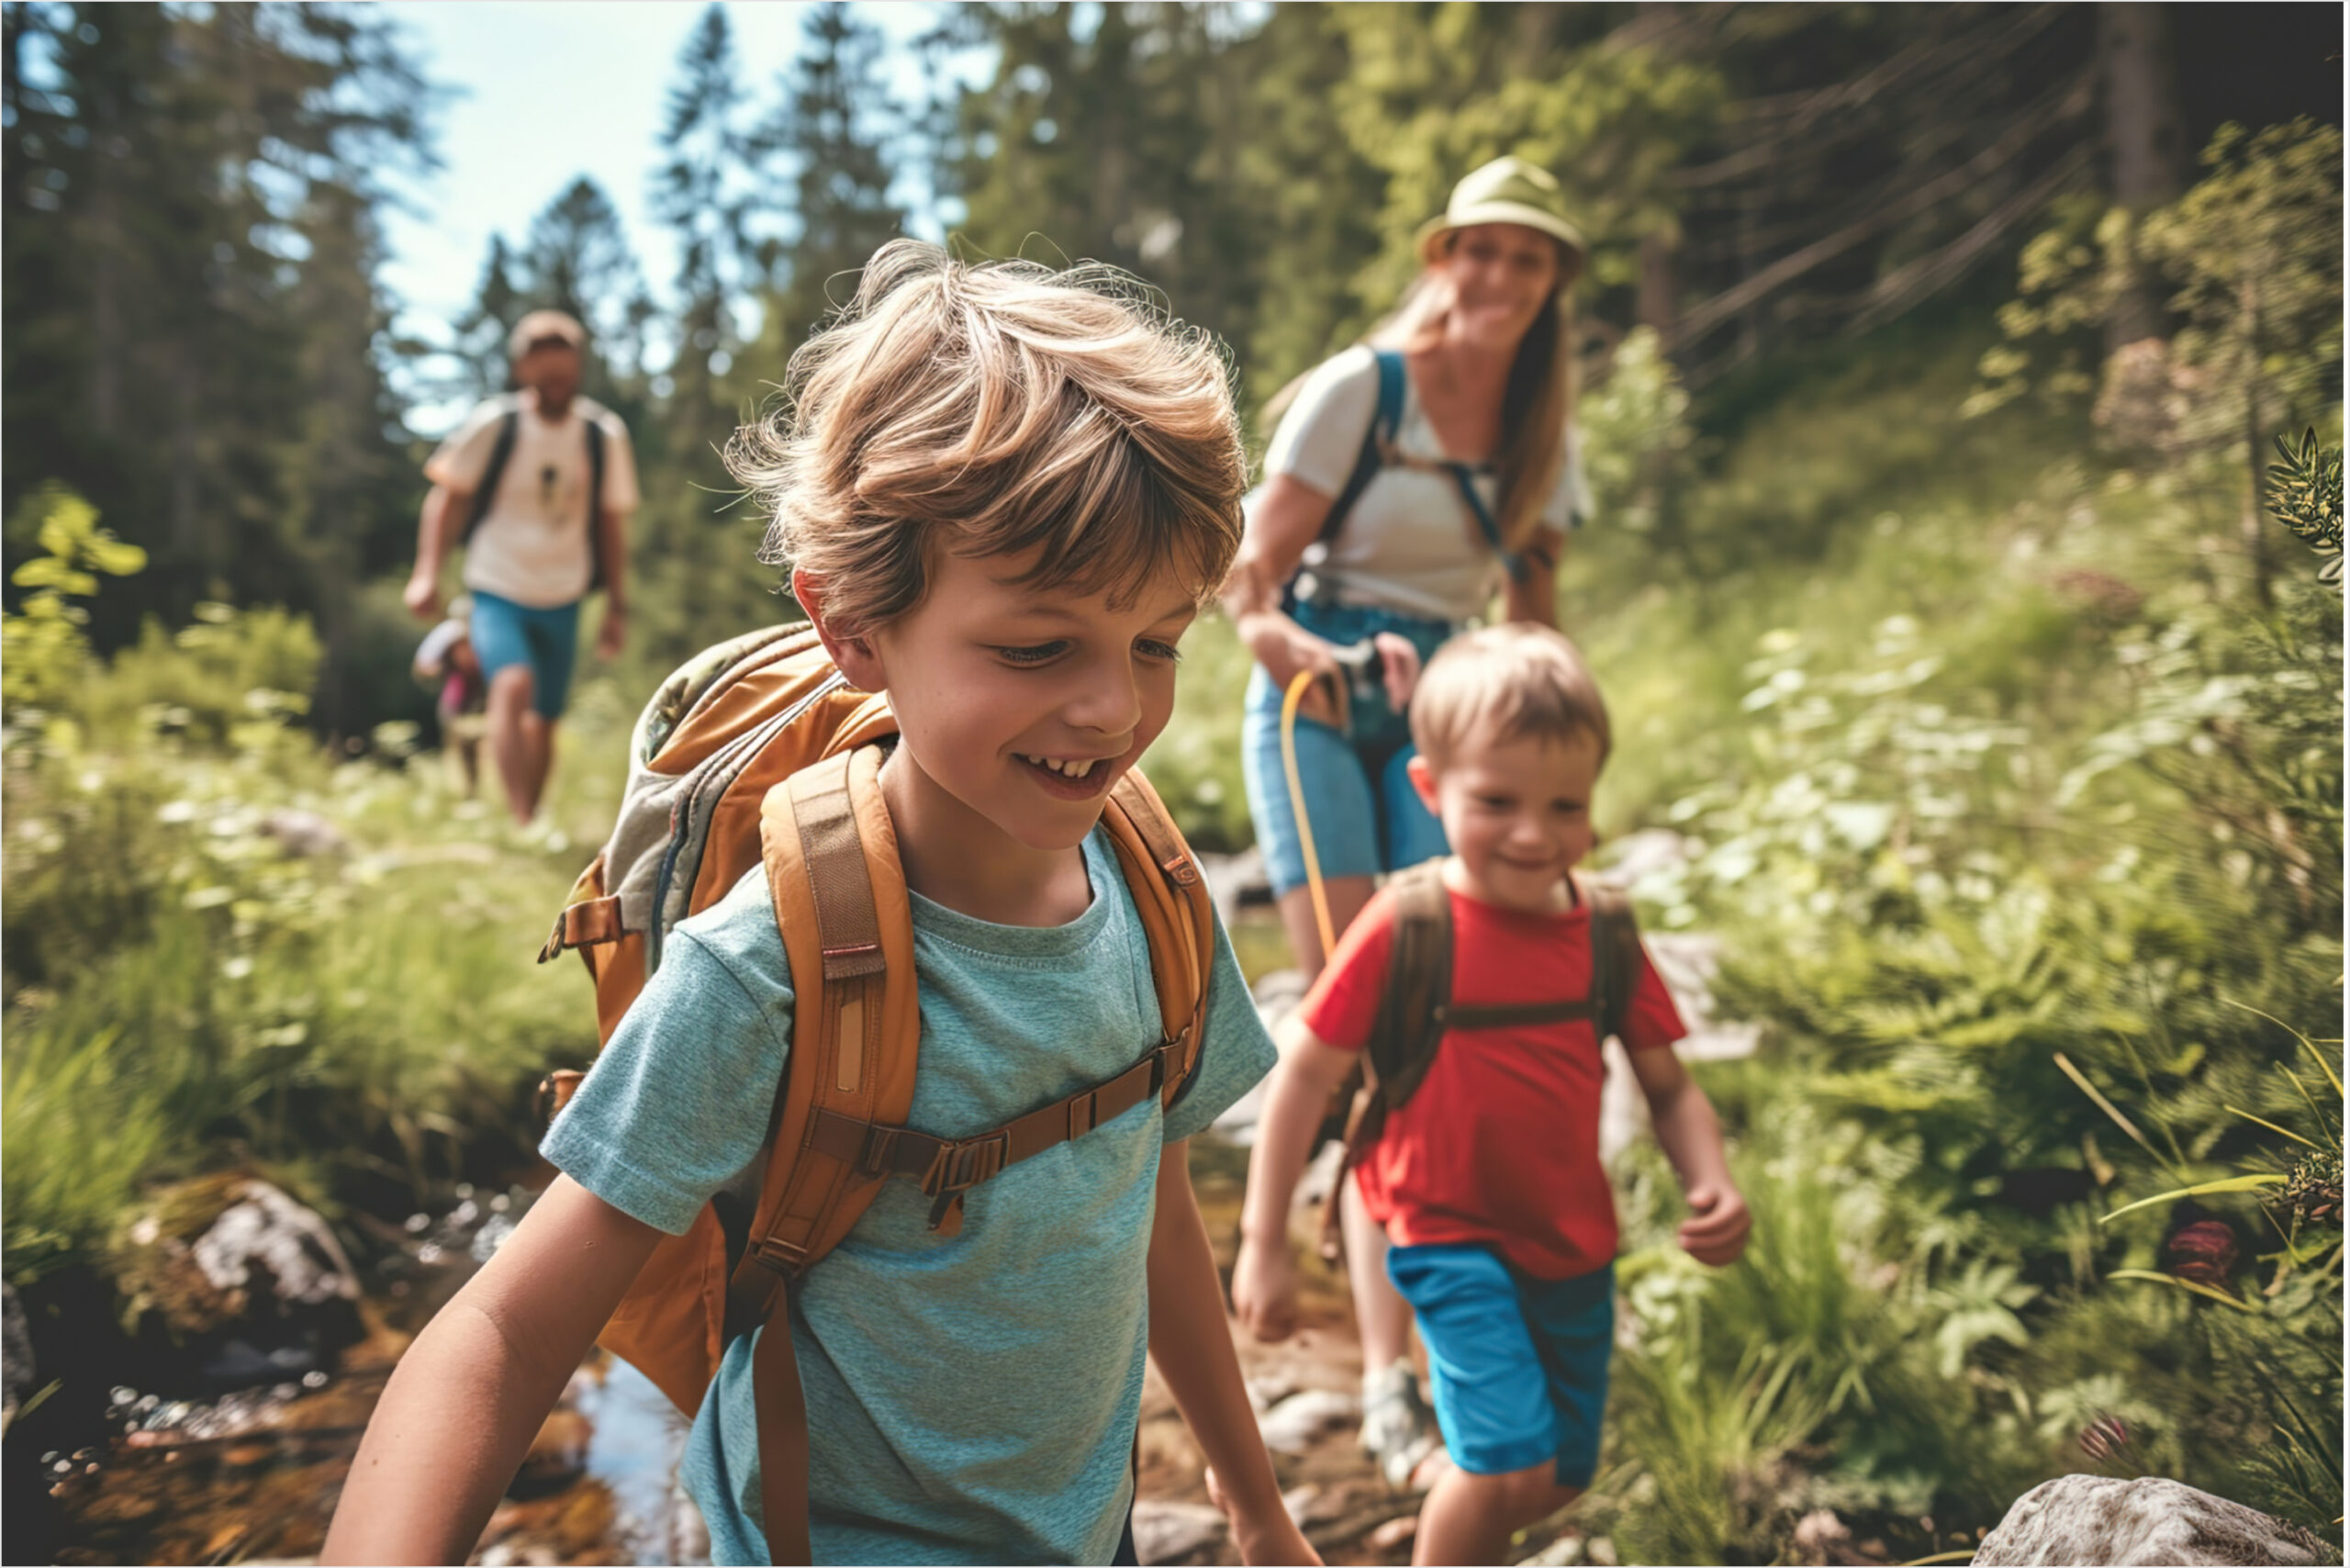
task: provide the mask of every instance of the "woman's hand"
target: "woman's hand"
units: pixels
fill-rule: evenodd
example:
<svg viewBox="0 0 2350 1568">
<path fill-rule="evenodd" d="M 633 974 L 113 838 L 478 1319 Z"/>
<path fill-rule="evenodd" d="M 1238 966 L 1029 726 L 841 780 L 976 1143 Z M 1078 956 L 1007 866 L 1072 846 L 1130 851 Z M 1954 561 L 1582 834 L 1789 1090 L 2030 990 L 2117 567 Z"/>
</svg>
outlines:
<svg viewBox="0 0 2350 1568">
<path fill-rule="evenodd" d="M 1245 617 L 1238 628 L 1244 643 L 1278 689 L 1285 693 L 1292 680 L 1301 672 L 1310 672 L 1316 678 L 1301 700 L 1300 715 L 1335 727 L 1339 723 L 1335 690 L 1343 678 L 1333 644 L 1301 627 L 1290 615 L 1268 609 Z"/>
<path fill-rule="evenodd" d="M 1382 656 L 1384 685 L 1391 708 L 1398 714 L 1405 711 L 1422 669 L 1421 657 L 1416 645 L 1408 639 L 1395 633 L 1382 632 L 1373 635 L 1373 644 Z"/>
</svg>

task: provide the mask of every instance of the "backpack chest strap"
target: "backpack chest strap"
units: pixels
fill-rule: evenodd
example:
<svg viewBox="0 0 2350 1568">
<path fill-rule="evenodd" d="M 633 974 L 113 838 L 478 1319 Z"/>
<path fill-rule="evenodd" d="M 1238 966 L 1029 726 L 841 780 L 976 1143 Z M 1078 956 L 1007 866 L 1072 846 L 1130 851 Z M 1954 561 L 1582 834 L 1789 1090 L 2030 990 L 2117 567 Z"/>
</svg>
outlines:
<svg viewBox="0 0 2350 1568">
<path fill-rule="evenodd" d="M 1570 1001 L 1486 1006 L 1441 1005 L 1432 1014 L 1438 1025 L 1449 1031 L 1532 1026 L 1567 1021 L 1595 1019 L 1598 1014 L 1594 999 L 1585 998 Z"/>
<path fill-rule="evenodd" d="M 809 1147 L 846 1163 L 869 1180 L 896 1175 L 916 1180 L 923 1194 L 934 1200 L 929 1226 L 950 1235 L 959 1229 L 962 1193 L 1013 1164 L 1086 1134 L 1158 1093 L 1179 1061 L 1186 1044 L 1181 1036 L 1164 1042 L 1119 1075 L 1024 1115 L 991 1131 L 959 1139 L 942 1138 L 904 1126 L 882 1126 L 822 1109 L 811 1118 Z"/>
</svg>

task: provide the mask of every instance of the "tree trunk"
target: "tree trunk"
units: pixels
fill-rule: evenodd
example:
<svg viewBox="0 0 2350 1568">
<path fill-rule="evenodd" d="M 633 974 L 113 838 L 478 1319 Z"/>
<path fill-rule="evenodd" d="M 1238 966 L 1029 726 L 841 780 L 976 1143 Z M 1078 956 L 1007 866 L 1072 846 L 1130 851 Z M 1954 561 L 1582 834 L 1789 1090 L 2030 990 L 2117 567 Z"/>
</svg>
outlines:
<svg viewBox="0 0 2350 1568">
<path fill-rule="evenodd" d="M 1662 233 L 1650 233 L 1641 239 L 1639 253 L 1639 274 L 1636 303 L 1636 319 L 1655 331 L 1663 348 L 1672 348 L 1678 322 L 1677 290 L 1674 263 L 1677 244 Z"/>
<path fill-rule="evenodd" d="M 2183 142 L 2169 21 L 2165 6 L 2130 0 L 2098 7 L 2098 62 L 2105 103 L 2113 201 L 2136 220 L 2180 193 Z M 2133 232 L 2130 282 L 2107 325 L 2107 353 L 2150 337 L 2168 337 L 2156 278 L 2135 255 Z"/>
</svg>

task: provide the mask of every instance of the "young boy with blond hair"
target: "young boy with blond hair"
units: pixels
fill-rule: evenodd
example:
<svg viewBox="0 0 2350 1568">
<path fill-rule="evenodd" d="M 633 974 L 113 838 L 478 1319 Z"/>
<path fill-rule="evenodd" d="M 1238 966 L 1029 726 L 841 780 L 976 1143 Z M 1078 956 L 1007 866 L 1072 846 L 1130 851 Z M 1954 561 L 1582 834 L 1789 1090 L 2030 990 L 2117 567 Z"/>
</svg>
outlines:
<svg viewBox="0 0 2350 1568">
<path fill-rule="evenodd" d="M 1416 1539 L 1416 1563 L 1497 1563 L 1512 1535 L 1572 1502 L 1595 1469 L 1612 1335 L 1617 1216 L 1598 1148 L 1603 1060 L 1595 1019 L 1521 1020 L 1445 1030 L 1426 1072 L 1354 1168 L 1367 1212 L 1389 1232 L 1388 1273 L 1413 1307 L 1428 1356 L 1434 1400 L 1451 1463 L 1428 1493 Z M 1594 994 L 1592 892 L 1572 869 L 1593 846 L 1592 797 L 1611 743 L 1605 702 L 1573 645 L 1553 630 L 1516 623 L 1464 633 L 1434 655 L 1412 698 L 1413 786 L 1442 823 L 1453 853 L 1440 870 L 1452 926 L 1449 1008 L 1541 1013 L 1544 1004 Z M 1295 1278 L 1288 1235 L 1290 1204 L 1326 1103 L 1379 1024 L 1397 921 L 1393 890 L 1383 890 L 1348 929 L 1301 1009 L 1269 1086 L 1248 1181 L 1232 1296 L 1240 1319 L 1262 1340 L 1284 1338 L 1294 1327 Z M 1642 952 L 1619 1032 L 1692 1212 L 1678 1239 L 1701 1262 L 1727 1265 L 1742 1252 L 1750 1221 L 1709 1103 L 1670 1048 L 1684 1031 L 1665 989 Z"/>
<path fill-rule="evenodd" d="M 959 262 L 904 241 L 873 257 L 853 306 L 794 359 L 790 412 L 737 442 L 737 470 L 774 511 L 768 547 L 847 681 L 890 697 L 901 732 L 878 775 L 911 904 L 921 1040 L 910 1126 L 957 1138 L 1113 1076 L 1162 1033 L 1142 926 L 1101 818 L 1111 789 L 1169 721 L 1181 641 L 1237 547 L 1245 467 L 1223 362 L 1209 339 L 1154 316 L 1109 276 Z M 924 1196 L 894 1181 L 794 1293 L 789 1316 L 806 1400 L 810 1521 L 818 1562 L 1132 1562 L 1133 1451 L 1147 1349 L 1235 1505 L 1237 1546 L 1249 1562 L 1315 1560 L 1284 1509 L 1245 1393 L 1185 1159 L 1186 1142 L 1269 1069 L 1274 1055 L 1219 925 L 1198 1063 L 1169 1106 L 1157 1095 L 971 1190 L 958 1233 L 931 1229 Z M 661 962 L 543 1144 L 562 1176 L 403 1359 L 363 1442 L 325 1552 L 329 1561 L 463 1561 L 553 1401 L 662 1235 L 682 1233 L 719 1188 L 757 1155 L 795 1029 L 792 975 L 765 875 L 755 867 L 723 900 L 670 930 Z M 690 1434 L 683 1477 L 709 1522 L 715 1562 L 767 1562 L 750 1334 L 730 1344 Z"/>
</svg>

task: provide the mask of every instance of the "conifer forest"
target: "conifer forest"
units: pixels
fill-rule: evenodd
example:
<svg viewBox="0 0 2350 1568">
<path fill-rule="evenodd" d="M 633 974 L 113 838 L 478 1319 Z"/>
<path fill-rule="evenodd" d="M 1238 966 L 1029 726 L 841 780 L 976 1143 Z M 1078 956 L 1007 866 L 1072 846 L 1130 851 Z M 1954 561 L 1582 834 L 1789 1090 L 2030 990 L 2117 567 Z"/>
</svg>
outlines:
<svg viewBox="0 0 2350 1568">
<path fill-rule="evenodd" d="M 697 650 L 799 614 L 723 451 L 884 242 L 941 237 L 966 256 L 1112 263 L 1222 345 L 1254 463 L 1278 393 L 1387 317 L 1420 265 L 1415 237 L 1466 172 L 1506 153 L 1552 171 L 1590 252 L 1573 299 L 1583 460 L 1595 502 L 1558 567 L 1558 617 L 1606 690 L 1614 727 L 1593 866 L 1628 880 L 1643 931 L 1700 958 L 1708 1029 L 1741 1047 L 1692 1058 L 1756 1222 L 1744 1260 L 1710 1270 L 1674 1247 L 1681 1188 L 1651 1138 L 1616 1155 L 1617 1338 L 1600 1468 L 1586 1496 L 1512 1545 L 1539 1562 L 1964 1562 L 2026 1492 L 2065 1474 L 2169 1479 L 2257 1511 L 2322 1562 L 2343 1553 L 2343 18 L 2334 6 L 2109 4 L 1435 3 L 807 5 L 791 52 L 762 58 L 724 4 L 679 11 L 680 52 L 648 74 L 658 134 L 638 164 L 588 168 L 491 239 L 464 310 L 425 328 L 390 284 L 395 208 L 431 208 L 452 97 L 394 6 L 7 0 L 0 104 L 0 992 L 7 1562 L 313 1561 L 371 1400 L 408 1340 L 542 1185 L 540 1079 L 595 1054 L 595 1001 L 576 963 L 532 960 L 615 816 L 638 711 Z M 411 657 L 425 629 L 404 605 L 429 456 L 465 407 L 507 386 L 509 331 L 541 308 L 587 323 L 583 391 L 627 423 L 643 502 L 629 521 L 627 646 L 596 659 L 592 608 L 543 812 L 517 826 L 489 779 L 470 794 Z M 668 1499 L 667 1460 L 614 1459 L 622 1383 L 586 1367 L 484 1537 L 478 1562 L 692 1561 L 693 1546 L 642 1527 Z M 1213 610 L 1184 637 L 1175 718 L 1142 766 L 1212 867 L 1250 863 L 1240 737 L 1249 654 Z M 1328 1562 L 1407 1562 L 1411 1504 L 1379 1492 L 1348 1426 L 1274 1462 Z M 1147 1395 L 1137 1520 L 1210 1520 L 1196 1453 Z M 1307 1261 L 1305 1298 L 1336 1374 L 1243 1361 L 1265 1396 L 1355 1386 L 1343 1275 Z M 233 1208 L 284 1213 L 293 1260 L 231 1282 L 190 1261 Z M 1203 1136 L 1192 1169 L 1219 1260 L 1230 1266 L 1247 1148 Z M 1245 886 L 1225 914 L 1252 983 L 1292 963 L 1272 906 Z M 1225 1535 L 1166 1526 L 1142 1561 L 1238 1562 Z M 599 6 L 547 4 L 540 25 L 593 32 Z"/>
</svg>

